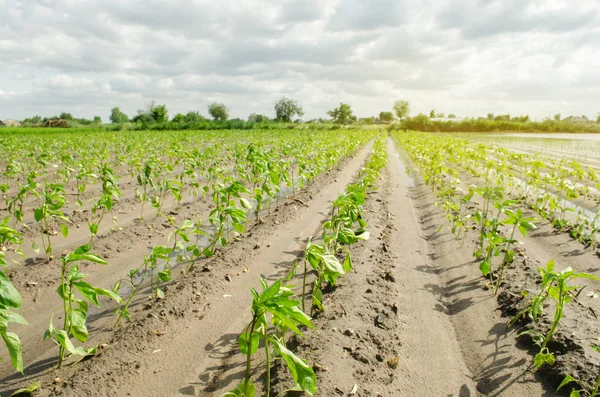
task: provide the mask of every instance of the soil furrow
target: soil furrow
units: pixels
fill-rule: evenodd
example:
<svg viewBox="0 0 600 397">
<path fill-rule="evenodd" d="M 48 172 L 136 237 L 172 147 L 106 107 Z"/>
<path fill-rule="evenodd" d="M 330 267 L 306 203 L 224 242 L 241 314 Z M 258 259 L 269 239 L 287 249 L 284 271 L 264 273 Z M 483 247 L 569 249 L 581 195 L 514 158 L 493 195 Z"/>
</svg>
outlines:
<svg viewBox="0 0 600 397">
<path fill-rule="evenodd" d="M 370 150 L 370 144 L 356 152 L 354 157 L 343 162 L 337 170 L 328 173 L 300 192 L 264 218 L 265 222 L 255 225 L 242 239 L 216 255 L 199 263 L 199 270 L 186 279 L 177 278 L 167 289 L 167 299 L 148 309 L 138 307 L 138 313 L 134 313 L 134 321 L 111 337 L 108 333 L 96 337 L 96 343 L 105 340 L 109 343 L 100 355 L 83 364 L 39 376 L 31 375 L 24 379 L 17 376 L 6 377 L 2 388 L 6 391 L 38 378 L 42 381 L 42 391 L 38 395 L 115 396 L 219 395 L 216 389 L 226 389 L 238 380 L 231 378 L 215 380 L 225 358 L 230 355 L 239 334 L 248 318 L 251 299 L 249 285 L 258 286 L 259 274 L 268 279 L 278 277 L 287 272 L 302 248 L 305 240 L 319 228 L 322 221 L 328 214 L 330 203 L 360 169 Z M 51 379 L 58 375 L 62 381 L 51 386 Z M 35 364 L 45 366 L 54 365 L 49 357 L 45 363 Z"/>
</svg>

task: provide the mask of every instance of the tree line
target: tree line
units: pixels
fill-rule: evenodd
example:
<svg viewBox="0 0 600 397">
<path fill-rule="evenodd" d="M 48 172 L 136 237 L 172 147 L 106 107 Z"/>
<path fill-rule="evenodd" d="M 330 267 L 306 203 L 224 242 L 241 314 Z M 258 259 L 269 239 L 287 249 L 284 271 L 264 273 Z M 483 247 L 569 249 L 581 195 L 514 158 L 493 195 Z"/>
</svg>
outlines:
<svg viewBox="0 0 600 397">
<path fill-rule="evenodd" d="M 390 110 L 384 110 L 375 116 L 357 119 L 351 106 L 343 102 L 326 113 L 328 118 L 311 119 L 308 123 L 332 123 L 341 125 L 354 124 L 384 124 L 395 123 L 396 128 L 416 129 L 426 131 L 466 131 L 555 131 L 576 132 L 600 129 L 593 121 L 584 116 L 569 116 L 562 119 L 559 113 L 540 122 L 531 121 L 529 115 L 512 116 L 508 114 L 498 114 L 488 113 L 486 117 L 458 119 L 454 113 L 446 114 L 432 109 L 428 115 L 422 113 L 410 118 L 410 102 L 405 100 L 396 100 Z M 246 120 L 229 118 L 229 109 L 224 103 L 214 102 L 207 106 L 208 118 L 197 111 L 190 111 L 184 114 L 178 113 L 171 117 L 166 105 L 152 101 L 131 118 L 117 107 L 111 109 L 109 121 L 117 128 L 150 129 L 233 129 L 268 128 L 275 127 L 264 125 L 271 123 L 280 123 L 303 122 L 304 110 L 297 100 L 282 97 L 274 103 L 274 118 L 255 113 L 250 114 Z M 64 112 L 59 115 L 48 118 L 37 116 L 23 120 L 24 126 L 65 126 L 65 124 L 52 124 L 51 121 L 62 120 L 66 121 L 68 126 L 101 126 L 103 121 L 97 115 L 93 119 L 75 118 L 69 113 Z M 600 113 L 595 123 L 600 125 Z"/>
</svg>

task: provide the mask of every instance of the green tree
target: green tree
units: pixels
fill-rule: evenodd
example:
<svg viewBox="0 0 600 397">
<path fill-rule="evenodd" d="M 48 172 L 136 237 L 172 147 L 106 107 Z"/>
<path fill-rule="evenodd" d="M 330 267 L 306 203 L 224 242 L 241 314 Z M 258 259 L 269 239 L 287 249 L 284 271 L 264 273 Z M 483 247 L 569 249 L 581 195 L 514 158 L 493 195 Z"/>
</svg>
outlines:
<svg viewBox="0 0 600 397">
<path fill-rule="evenodd" d="M 253 113 L 251 114 L 250 114 L 248 118 L 248 122 L 261 123 L 270 121 L 269 120 L 269 118 L 265 115 Z"/>
<path fill-rule="evenodd" d="M 189 111 L 185 116 L 185 121 L 188 123 L 194 123 L 206 121 L 207 119 L 202 116 L 199 112 L 195 111 Z"/>
<path fill-rule="evenodd" d="M 111 114 L 109 118 L 112 124 L 120 124 L 128 121 L 128 116 L 119 109 L 119 107 L 115 107 L 111 109 Z"/>
<path fill-rule="evenodd" d="M 151 117 L 154 121 L 159 122 L 167 122 L 168 120 L 168 110 L 166 106 L 167 105 L 156 105 L 154 106 L 153 106 L 150 112 Z"/>
<path fill-rule="evenodd" d="M 180 123 L 185 122 L 185 116 L 183 114 L 179 113 L 173 117 L 172 121 L 176 123 Z"/>
<path fill-rule="evenodd" d="M 431 118 L 435 118 L 436 116 L 435 110 L 433 108 L 430 112 L 430 113 L 429 117 Z"/>
<path fill-rule="evenodd" d="M 339 124 L 346 124 L 350 123 L 353 119 L 353 113 L 350 105 L 342 103 L 340 103 L 340 106 L 329 111 L 326 113 L 332 118 L 334 123 Z"/>
<path fill-rule="evenodd" d="M 27 118 L 23 120 L 23 124 L 29 124 L 34 125 L 41 124 L 43 121 L 41 116 L 37 115 L 30 118 Z"/>
<path fill-rule="evenodd" d="M 554 115 L 554 120 L 556 121 L 560 121 L 561 119 L 561 115 L 562 114 L 558 113 Z"/>
<path fill-rule="evenodd" d="M 452 113 L 451 112 L 448 116 L 448 118 L 452 119 L 456 118 L 456 115 Z"/>
<path fill-rule="evenodd" d="M 599 123 L 600 125 L 600 113 L 597 114 L 596 123 Z"/>
<path fill-rule="evenodd" d="M 224 103 L 220 103 L 215 102 L 208 106 L 208 110 L 209 114 L 213 117 L 214 120 L 222 120 L 224 121 L 228 119 L 229 113 L 228 115 L 228 110 Z"/>
<path fill-rule="evenodd" d="M 64 112 L 63 112 L 58 116 L 60 120 L 61 119 L 68 120 L 70 121 L 74 119 L 73 118 L 72 114 Z"/>
<path fill-rule="evenodd" d="M 487 119 L 490 120 L 494 120 L 495 117 L 493 113 L 488 113 L 487 115 Z"/>
<path fill-rule="evenodd" d="M 298 103 L 297 101 L 284 97 L 283 97 L 275 103 L 274 107 L 276 115 L 276 120 L 282 122 L 291 122 L 294 115 L 296 115 L 301 118 L 304 114 L 302 107 Z"/>
<path fill-rule="evenodd" d="M 94 119 L 93 117 L 92 123 L 97 124 L 102 124 L 102 120 L 100 116 L 94 116 Z"/>
<path fill-rule="evenodd" d="M 379 118 L 381 122 L 391 122 L 394 120 L 394 116 L 393 112 L 389 111 L 383 111 L 379 113 Z"/>
<path fill-rule="evenodd" d="M 404 100 L 398 100 L 394 103 L 393 110 L 395 114 L 398 119 L 402 119 L 407 118 L 410 112 L 410 106 L 408 101 Z"/>
</svg>

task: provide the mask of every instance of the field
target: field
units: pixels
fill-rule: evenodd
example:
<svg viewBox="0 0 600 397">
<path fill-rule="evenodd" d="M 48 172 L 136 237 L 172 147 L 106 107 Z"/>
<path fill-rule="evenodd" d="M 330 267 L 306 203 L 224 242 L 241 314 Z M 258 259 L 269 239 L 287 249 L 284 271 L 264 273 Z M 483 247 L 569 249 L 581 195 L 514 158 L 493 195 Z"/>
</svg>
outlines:
<svg viewBox="0 0 600 397">
<path fill-rule="evenodd" d="M 0 279 L 0 334 L 3 338 L 0 394 L 39 396 L 299 396 L 520 396 L 595 395 L 599 371 L 598 330 L 599 250 L 600 156 L 599 141 L 499 135 L 449 134 L 341 128 L 334 130 L 155 131 L 1 132 L 0 187 L 4 199 L 0 203 L 0 261 L 6 264 Z M 556 392 L 563 379 L 573 380 Z"/>
</svg>

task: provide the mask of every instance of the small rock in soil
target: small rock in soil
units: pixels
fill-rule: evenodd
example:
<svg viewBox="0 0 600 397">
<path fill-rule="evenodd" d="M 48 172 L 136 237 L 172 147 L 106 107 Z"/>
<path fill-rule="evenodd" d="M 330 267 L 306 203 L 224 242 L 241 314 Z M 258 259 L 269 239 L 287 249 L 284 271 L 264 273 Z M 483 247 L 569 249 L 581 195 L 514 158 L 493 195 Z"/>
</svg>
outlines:
<svg viewBox="0 0 600 397">
<path fill-rule="evenodd" d="M 378 352 L 375 357 L 378 362 L 382 362 L 384 361 L 384 357 L 380 354 Z"/>
<path fill-rule="evenodd" d="M 370 288 L 366 290 L 365 293 L 372 293 L 373 292 L 372 289 L 370 289 Z"/>
<path fill-rule="evenodd" d="M 383 314 L 379 313 L 375 318 L 375 325 L 382 328 L 383 324 L 387 319 L 387 317 Z"/>
<path fill-rule="evenodd" d="M 225 278 L 226 281 L 231 282 L 232 280 L 230 276 L 228 275 L 226 275 Z"/>
<path fill-rule="evenodd" d="M 391 369 L 395 369 L 398 367 L 399 361 L 399 357 L 395 356 L 397 357 L 393 357 L 387 360 L 387 364 Z"/>
<path fill-rule="evenodd" d="M 392 306 L 392 310 L 394 313 L 395 314 L 399 313 L 398 312 L 398 306 L 395 302 Z"/>
<path fill-rule="evenodd" d="M 344 331 L 344 335 L 349 336 L 353 336 L 354 334 L 354 330 L 351 328 L 349 328 Z"/>
<path fill-rule="evenodd" d="M 324 372 L 328 371 L 328 368 L 317 363 L 313 366 L 313 371 L 318 372 Z"/>
</svg>

